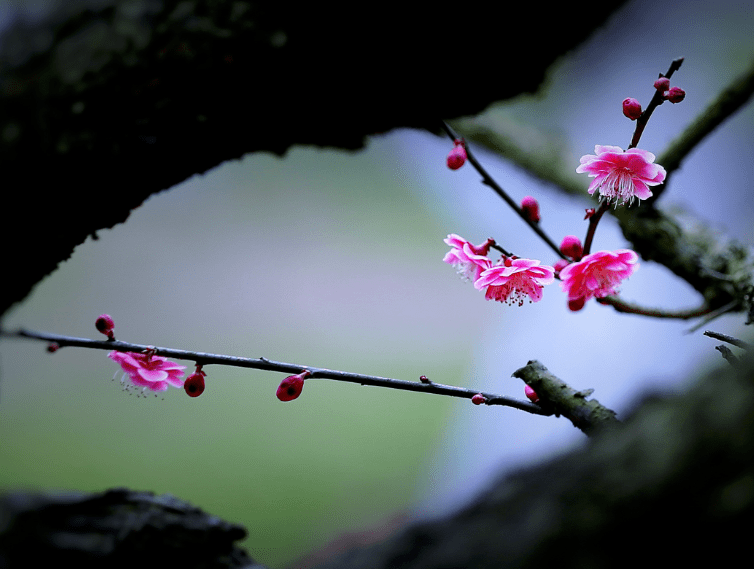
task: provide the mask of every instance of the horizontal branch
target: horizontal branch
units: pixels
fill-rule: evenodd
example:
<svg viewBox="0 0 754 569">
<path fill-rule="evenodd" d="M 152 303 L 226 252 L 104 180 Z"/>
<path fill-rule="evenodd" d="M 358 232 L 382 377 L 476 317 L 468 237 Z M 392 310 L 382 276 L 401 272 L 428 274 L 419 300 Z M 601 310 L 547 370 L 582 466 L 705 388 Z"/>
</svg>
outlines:
<svg viewBox="0 0 754 569">
<path fill-rule="evenodd" d="M 125 352 L 141 352 L 154 349 L 156 354 L 168 358 L 193 361 L 203 366 L 214 364 L 284 373 L 295 374 L 308 370 L 311 374 L 309 378 L 319 378 L 400 390 L 434 394 L 469 399 L 481 394 L 485 399 L 484 404 L 512 407 L 532 414 L 548 416 L 553 413 L 532 403 L 503 396 L 429 381 L 425 383 L 334 370 L 298 364 L 274 361 L 266 358 L 249 358 L 137 344 L 115 340 L 95 340 L 64 336 L 52 333 L 21 330 L 13 332 L 0 331 L 0 336 L 31 339 L 54 343 L 61 347 L 76 347 Z"/>
</svg>

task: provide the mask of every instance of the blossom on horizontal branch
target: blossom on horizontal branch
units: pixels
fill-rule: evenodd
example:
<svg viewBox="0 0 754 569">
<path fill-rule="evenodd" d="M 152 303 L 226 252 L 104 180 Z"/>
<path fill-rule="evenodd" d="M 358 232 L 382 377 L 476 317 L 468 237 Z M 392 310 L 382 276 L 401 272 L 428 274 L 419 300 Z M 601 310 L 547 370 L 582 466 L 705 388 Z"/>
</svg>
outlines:
<svg viewBox="0 0 754 569">
<path fill-rule="evenodd" d="M 183 377 L 183 370 L 186 368 L 153 353 L 123 352 L 113 351 L 108 353 L 108 357 L 120 365 L 124 372 L 124 377 L 128 377 L 133 385 L 156 392 L 166 391 L 169 385 L 176 387 L 182 387 L 184 382 Z"/>
<path fill-rule="evenodd" d="M 480 245 L 476 246 L 455 234 L 451 234 L 443 241 L 452 247 L 451 251 L 446 254 L 443 261 L 454 266 L 461 277 L 466 280 L 476 280 L 483 271 L 492 265 L 490 259 L 486 256 L 489 252 L 490 246 L 495 243 L 493 239 L 488 239 Z"/>
<path fill-rule="evenodd" d="M 494 300 L 511 305 L 515 303 L 521 306 L 528 295 L 530 302 L 538 302 L 542 297 L 542 290 L 545 285 L 551 284 L 554 280 L 554 268 L 546 265 L 540 265 L 540 261 L 521 258 L 505 258 L 504 262 L 485 269 L 474 283 L 475 288 L 481 290 L 486 288 L 485 299 Z"/>
<path fill-rule="evenodd" d="M 655 155 L 642 149 L 632 148 L 624 152 L 620 147 L 595 145 L 595 155 L 585 155 L 580 160 L 580 166 L 576 169 L 576 173 L 585 173 L 594 178 L 588 189 L 590 195 L 599 189 L 600 199 L 612 200 L 617 205 L 631 204 L 635 198 L 640 200 L 649 198 L 653 195 L 648 186 L 658 185 L 665 180 L 666 172 L 662 166 L 654 163 Z"/>
<path fill-rule="evenodd" d="M 569 265 L 560 271 L 561 286 L 563 291 L 567 293 L 570 308 L 575 311 L 580 310 L 590 298 L 600 298 L 616 294 L 619 284 L 639 268 L 638 256 L 634 251 L 626 249 L 621 249 L 614 251 L 601 251 L 584 256 L 580 261 Z"/>
</svg>

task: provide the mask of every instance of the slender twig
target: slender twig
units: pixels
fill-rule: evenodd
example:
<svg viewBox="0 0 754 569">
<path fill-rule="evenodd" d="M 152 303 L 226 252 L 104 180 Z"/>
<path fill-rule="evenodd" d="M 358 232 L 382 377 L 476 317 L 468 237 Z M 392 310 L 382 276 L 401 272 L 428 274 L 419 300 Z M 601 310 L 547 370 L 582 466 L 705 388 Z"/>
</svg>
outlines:
<svg viewBox="0 0 754 569">
<path fill-rule="evenodd" d="M 635 148 L 638 144 L 645 127 L 655 108 L 664 102 L 664 95 L 662 91 L 655 90 L 653 97 L 642 114 L 637 120 L 635 130 L 630 144 L 628 148 Z M 678 58 L 672 62 L 666 74 L 659 76 L 662 77 L 671 78 L 675 71 L 680 68 L 685 58 Z"/>
<path fill-rule="evenodd" d="M 584 242 L 582 257 L 590 254 L 593 240 L 596 229 L 599 222 L 604 213 L 609 209 L 609 202 L 603 201 L 600 206 L 589 219 L 589 224 Z"/>
<path fill-rule="evenodd" d="M 310 379 L 317 378 L 402 390 L 434 394 L 460 398 L 471 399 L 478 393 L 485 397 L 485 404 L 511 407 L 534 414 L 547 416 L 551 413 L 532 403 L 495 394 L 432 382 L 424 383 L 340 371 L 298 364 L 279 362 L 263 358 L 249 358 L 137 344 L 115 340 L 95 340 L 65 336 L 52 333 L 22 330 L 12 332 L 0 332 L 1 336 L 39 340 L 56 344 L 61 348 L 65 346 L 125 352 L 141 352 L 154 349 L 156 354 L 169 358 L 193 361 L 204 366 L 214 364 L 293 374 L 297 374 L 304 370 L 311 372 Z"/>
<path fill-rule="evenodd" d="M 741 307 L 741 302 L 738 298 L 733 300 L 722 306 L 708 313 L 708 315 L 700 322 L 685 332 L 687 333 L 691 333 L 706 325 L 713 320 L 729 312 L 735 311 Z"/>
<path fill-rule="evenodd" d="M 737 77 L 710 103 L 678 137 L 674 139 L 658 159 L 658 163 L 663 165 L 667 173 L 664 184 L 653 190 L 653 195 L 647 201 L 650 205 L 660 196 L 673 172 L 679 168 L 684 158 L 717 127 L 745 105 L 754 94 L 754 58 L 747 69 L 742 75 Z"/>
<path fill-rule="evenodd" d="M 728 335 L 708 330 L 706 330 L 703 334 L 714 339 L 720 340 L 731 344 L 744 349 L 751 349 L 752 345 L 748 343 Z"/>
<path fill-rule="evenodd" d="M 648 316 L 658 318 L 676 319 L 687 320 L 703 316 L 712 312 L 706 302 L 696 308 L 677 310 L 669 310 L 643 307 L 635 304 L 630 303 L 616 296 L 609 296 L 595 299 L 601 304 L 613 306 L 618 312 Z"/>
<path fill-rule="evenodd" d="M 467 156 L 467 159 L 482 177 L 482 182 L 498 194 L 530 227 L 560 258 L 566 258 L 559 248 L 541 228 L 537 223 L 531 220 L 526 216 L 521 208 L 489 174 L 476 159 L 467 144 L 464 144 Z M 442 126 L 447 135 L 454 141 L 461 138 L 445 121 L 441 121 Z"/>
<path fill-rule="evenodd" d="M 635 148 L 638 144 L 642 134 L 652 114 L 657 107 L 664 102 L 664 96 L 662 92 L 656 90 L 648 106 L 637 120 L 634 133 L 628 149 Z M 586 255 L 590 253 L 593 238 L 598 224 L 603 214 L 607 211 L 609 205 L 606 200 L 600 206 L 595 213 L 591 216 L 584 244 L 584 250 L 583 254 Z M 670 78 L 683 62 L 683 58 L 678 58 L 672 62 L 666 74 L 660 76 Z"/>
</svg>

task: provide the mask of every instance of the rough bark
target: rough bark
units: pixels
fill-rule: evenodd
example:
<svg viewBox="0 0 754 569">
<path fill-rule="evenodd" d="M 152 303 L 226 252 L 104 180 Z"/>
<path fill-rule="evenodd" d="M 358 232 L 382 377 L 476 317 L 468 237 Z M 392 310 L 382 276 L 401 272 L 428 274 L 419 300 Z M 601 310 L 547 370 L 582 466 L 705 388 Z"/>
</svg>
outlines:
<svg viewBox="0 0 754 569">
<path fill-rule="evenodd" d="M 226 522 L 170 495 L 156 496 L 150 493 L 117 489 L 98 494 L 68 492 L 56 494 L 11 493 L 0 498 L 0 568 L 29 567 L 124 568 L 177 567 L 184 569 L 264 569 L 233 543 L 246 537 L 246 530 L 241 526 Z"/>
</svg>

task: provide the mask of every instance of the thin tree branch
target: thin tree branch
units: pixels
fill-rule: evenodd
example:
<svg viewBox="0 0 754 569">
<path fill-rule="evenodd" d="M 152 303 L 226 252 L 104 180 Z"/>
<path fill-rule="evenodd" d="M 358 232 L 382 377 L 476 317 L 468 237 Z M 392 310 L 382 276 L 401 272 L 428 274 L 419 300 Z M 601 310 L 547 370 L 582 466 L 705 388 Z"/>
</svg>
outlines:
<svg viewBox="0 0 754 569">
<path fill-rule="evenodd" d="M 752 59 L 750 66 L 743 74 L 735 78 L 696 118 L 665 150 L 658 159 L 658 163 L 663 165 L 666 170 L 667 174 L 664 184 L 653 191 L 654 195 L 647 200 L 647 204 L 653 203 L 662 193 L 667 186 L 672 173 L 679 168 L 684 158 L 708 135 L 723 122 L 745 105 L 750 99 L 754 93 L 754 59 Z"/>
<path fill-rule="evenodd" d="M 156 354 L 169 358 L 192 361 L 203 366 L 214 364 L 293 374 L 297 374 L 304 370 L 311 372 L 310 379 L 317 378 L 409 391 L 434 394 L 467 399 L 471 399 L 480 393 L 485 399 L 485 405 L 507 406 L 538 415 L 550 416 L 552 413 L 532 403 L 495 394 L 431 382 L 415 382 L 334 370 L 305 365 L 273 361 L 263 357 L 257 358 L 249 358 L 151 346 L 114 340 L 95 340 L 65 336 L 52 333 L 31 331 L 21 329 L 14 332 L 0 331 L 0 336 L 33 339 L 57 344 L 61 348 L 65 346 L 125 352 L 141 352 L 154 349 Z"/>
<path fill-rule="evenodd" d="M 655 90 L 653 97 L 642 114 L 636 121 L 636 127 L 630 144 L 628 148 L 634 148 L 638 145 L 640 138 L 649 119 L 656 108 L 664 102 L 664 96 L 662 91 Z M 672 62 L 666 74 L 659 76 L 668 78 L 672 77 L 675 71 L 680 68 L 685 58 L 678 58 Z"/>
<path fill-rule="evenodd" d="M 649 308 L 630 303 L 617 296 L 610 296 L 596 299 L 601 304 L 613 306 L 618 312 L 631 314 L 635 314 L 659 318 L 688 320 L 708 314 L 712 311 L 706 303 L 696 308 L 677 310 L 668 310 L 656 308 Z"/>
<path fill-rule="evenodd" d="M 536 234 L 561 258 L 566 258 L 559 248 L 541 228 L 538 224 L 531 220 L 526 216 L 521 208 L 489 174 L 476 159 L 467 144 L 464 144 L 468 160 L 482 177 L 482 182 L 494 190 L 518 215 Z M 442 126 L 446 133 L 452 140 L 456 140 L 460 138 L 456 132 L 444 121 L 442 121 Z"/>
</svg>

